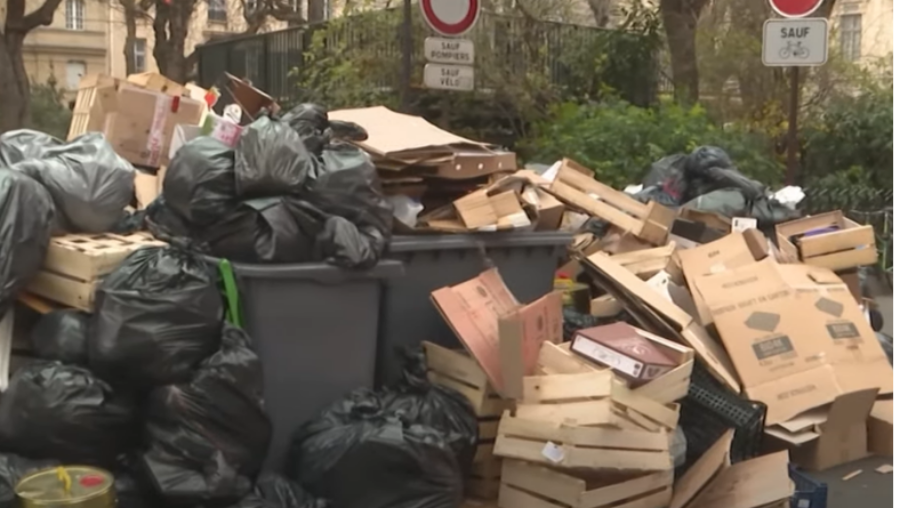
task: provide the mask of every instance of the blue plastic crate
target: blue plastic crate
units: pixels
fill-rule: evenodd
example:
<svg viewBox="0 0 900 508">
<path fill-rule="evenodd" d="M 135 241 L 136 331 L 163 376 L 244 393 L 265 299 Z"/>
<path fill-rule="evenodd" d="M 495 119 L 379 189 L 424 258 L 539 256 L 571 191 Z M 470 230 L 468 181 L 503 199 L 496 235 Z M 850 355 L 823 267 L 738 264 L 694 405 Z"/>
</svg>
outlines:
<svg viewBox="0 0 900 508">
<path fill-rule="evenodd" d="M 789 465 L 789 473 L 791 480 L 795 483 L 796 489 L 790 503 L 791 508 L 827 508 L 828 488 L 827 484 L 819 482 L 812 478 L 801 472 L 795 466 Z"/>
</svg>

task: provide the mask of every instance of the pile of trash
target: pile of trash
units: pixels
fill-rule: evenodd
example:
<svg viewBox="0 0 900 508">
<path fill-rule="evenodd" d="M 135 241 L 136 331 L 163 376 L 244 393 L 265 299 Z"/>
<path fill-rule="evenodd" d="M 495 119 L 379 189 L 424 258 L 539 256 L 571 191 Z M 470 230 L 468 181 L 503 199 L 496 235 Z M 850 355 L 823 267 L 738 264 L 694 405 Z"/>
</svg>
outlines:
<svg viewBox="0 0 900 508">
<path fill-rule="evenodd" d="M 203 136 L 190 141 L 177 151 L 166 170 L 161 197 L 148 207 L 146 221 L 157 238 L 188 246 L 193 250 L 238 262 L 257 263 L 278 263 L 327 262 L 347 268 L 367 268 L 377 263 L 386 248 L 391 235 L 391 207 L 383 196 L 375 167 L 366 154 L 340 137 L 347 129 L 333 128 L 325 111 L 318 106 L 303 104 L 279 118 L 263 115 L 244 129 L 234 149 L 212 137 Z M 365 133 L 357 130 L 353 137 L 365 137 Z"/>
</svg>

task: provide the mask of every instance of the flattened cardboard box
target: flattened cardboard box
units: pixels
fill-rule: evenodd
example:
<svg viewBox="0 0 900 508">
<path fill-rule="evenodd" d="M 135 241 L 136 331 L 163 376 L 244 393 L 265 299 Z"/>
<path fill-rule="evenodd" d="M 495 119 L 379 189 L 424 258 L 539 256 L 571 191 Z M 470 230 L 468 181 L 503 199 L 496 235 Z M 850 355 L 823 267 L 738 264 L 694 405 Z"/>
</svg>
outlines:
<svg viewBox="0 0 900 508">
<path fill-rule="evenodd" d="M 561 342 L 562 324 L 561 295 L 552 292 L 522 308 L 509 290 L 496 269 L 491 269 L 470 280 L 457 285 L 436 290 L 431 295 L 433 303 L 465 347 L 481 366 L 496 391 L 503 395 L 507 394 L 503 371 L 530 374 L 535 367 L 540 346 L 544 341 Z M 518 350 L 523 356 L 502 358 L 501 348 L 505 351 Z M 503 331 L 506 346 L 501 346 L 501 323 L 506 319 Z M 521 361 L 522 365 L 510 369 L 508 362 Z M 513 382 L 513 398 L 521 379 Z M 519 344 L 508 343 L 517 338 L 522 339 Z"/>
<path fill-rule="evenodd" d="M 800 265 L 778 265 L 771 257 L 754 264 L 697 279 L 697 289 L 710 307 L 716 325 L 749 397 L 768 405 L 767 424 L 785 421 L 805 411 L 830 403 L 840 394 L 878 386 L 888 391 L 893 372 L 883 366 L 887 359 L 874 357 L 872 345 L 879 347 L 873 333 L 865 329 L 864 318 L 844 285 L 819 285 L 811 277 L 808 266 Z M 819 279 L 832 283 L 819 272 Z"/>
<path fill-rule="evenodd" d="M 893 420 L 894 416 L 893 407 L 893 400 L 877 400 L 874 405 L 867 421 L 868 445 L 868 450 L 873 453 L 888 457 L 893 457 Z"/>
</svg>

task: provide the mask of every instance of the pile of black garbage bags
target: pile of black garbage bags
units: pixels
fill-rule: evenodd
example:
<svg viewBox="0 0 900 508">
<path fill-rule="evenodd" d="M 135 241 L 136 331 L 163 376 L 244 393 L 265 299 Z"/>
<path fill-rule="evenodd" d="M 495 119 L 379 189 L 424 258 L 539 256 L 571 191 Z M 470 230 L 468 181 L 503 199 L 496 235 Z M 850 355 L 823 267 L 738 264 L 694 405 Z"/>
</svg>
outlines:
<svg viewBox="0 0 900 508">
<path fill-rule="evenodd" d="M 689 154 L 676 154 L 665 157 L 654 163 L 642 181 L 643 189 L 633 197 L 644 202 L 655 201 L 672 208 L 681 207 L 718 213 L 728 218 L 737 217 L 756 218 L 760 228 L 768 228 L 780 223 L 801 217 L 799 212 L 771 198 L 765 185 L 747 177 L 737 169 L 726 152 L 721 148 L 701 145 Z"/>
<path fill-rule="evenodd" d="M 388 244 L 392 225 L 392 208 L 382 193 L 376 169 L 368 155 L 347 140 L 365 140 L 368 134 L 358 125 L 329 121 L 326 109 L 305 103 L 279 118 L 267 115 L 260 117 L 244 129 L 234 150 L 210 137 L 196 138 L 181 148 L 170 162 L 163 184 L 162 196 L 148 207 L 147 222 L 155 236 L 173 243 L 188 244 L 191 249 L 239 262 L 264 263 L 327 262 L 347 268 L 365 268 L 376 264 Z"/>
</svg>

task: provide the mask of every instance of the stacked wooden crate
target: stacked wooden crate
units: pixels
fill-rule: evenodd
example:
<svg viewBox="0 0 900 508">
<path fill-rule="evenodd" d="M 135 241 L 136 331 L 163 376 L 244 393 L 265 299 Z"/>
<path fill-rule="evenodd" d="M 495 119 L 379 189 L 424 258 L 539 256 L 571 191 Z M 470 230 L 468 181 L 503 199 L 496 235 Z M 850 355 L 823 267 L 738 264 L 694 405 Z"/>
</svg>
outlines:
<svg viewBox="0 0 900 508">
<path fill-rule="evenodd" d="M 144 231 L 130 235 L 100 234 L 75 234 L 56 237 L 51 240 L 42 269 L 26 288 L 28 292 L 60 304 L 89 312 L 93 310 L 95 290 L 101 279 L 118 267 L 127 256 L 140 248 L 165 245 Z"/>
<path fill-rule="evenodd" d="M 626 506 L 630 508 L 664 508 L 672 497 L 673 467 L 670 451 L 671 434 L 677 426 L 679 406 L 674 402 L 686 394 L 693 362 L 692 351 L 677 344 L 659 339 L 679 361 L 679 366 L 652 382 L 633 389 L 611 371 L 585 360 L 571 352 L 566 344 L 559 345 L 545 342 L 540 351 L 536 375 L 524 377 L 522 395 L 514 411 L 505 411 L 499 426 L 494 454 L 504 458 L 498 504 L 500 508 L 600 508 Z"/>
<path fill-rule="evenodd" d="M 466 490 L 469 497 L 485 500 L 496 499 L 499 492 L 501 468 L 501 458 L 492 455 L 500 419 L 504 411 L 512 406 L 511 402 L 503 399 L 492 389 L 486 375 L 478 363 L 465 352 L 448 349 L 426 341 L 424 345 L 431 382 L 456 390 L 466 397 L 472 404 L 479 422 L 479 439 L 475 456 L 466 485 Z"/>
</svg>

